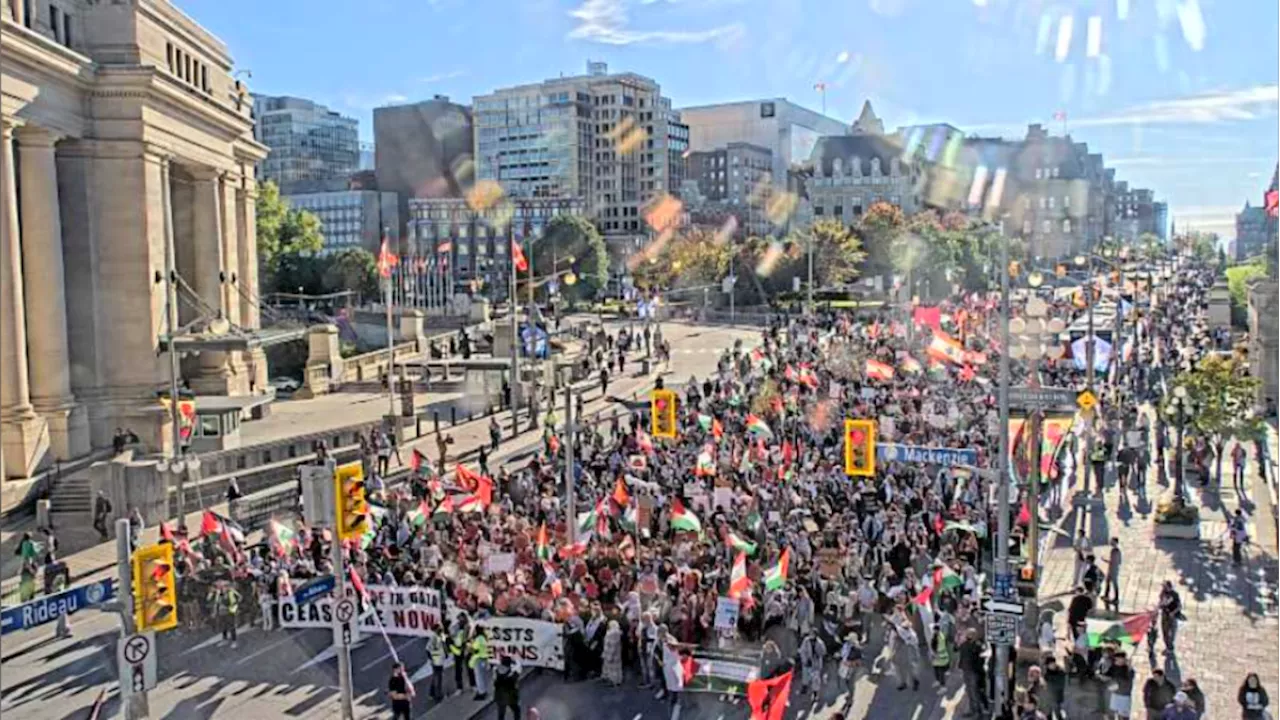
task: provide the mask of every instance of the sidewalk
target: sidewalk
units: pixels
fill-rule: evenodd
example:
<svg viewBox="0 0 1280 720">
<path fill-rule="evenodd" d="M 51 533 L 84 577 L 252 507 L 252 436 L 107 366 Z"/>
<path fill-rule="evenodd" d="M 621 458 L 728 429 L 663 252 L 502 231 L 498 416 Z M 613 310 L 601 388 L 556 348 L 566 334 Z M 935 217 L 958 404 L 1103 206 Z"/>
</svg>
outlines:
<svg viewBox="0 0 1280 720">
<path fill-rule="evenodd" d="M 1280 676 L 1275 659 L 1275 640 L 1280 629 L 1276 605 L 1277 566 L 1273 532 L 1262 526 L 1271 522 L 1268 490 L 1251 458 L 1248 475 L 1251 497 L 1241 500 L 1230 486 L 1229 467 L 1224 472 L 1224 489 L 1188 487 L 1189 497 L 1201 507 L 1201 540 L 1158 539 L 1153 536 L 1154 503 L 1172 488 L 1157 484 L 1154 467 L 1147 484 L 1147 495 L 1123 503 L 1115 484 L 1105 490 L 1105 509 L 1075 509 L 1063 521 L 1062 531 L 1047 551 L 1040 591 L 1041 607 L 1057 608 L 1055 619 L 1060 640 L 1056 652 L 1060 659 L 1070 652 L 1065 608 L 1072 594 L 1075 559 L 1071 544 L 1078 527 L 1084 527 L 1100 559 L 1106 556 L 1109 538 L 1118 537 L 1123 554 L 1119 610 L 1122 616 L 1156 608 L 1163 580 L 1172 580 L 1182 599 L 1187 620 L 1179 627 L 1176 656 L 1156 655 L 1170 679 L 1195 678 L 1206 695 L 1210 717 L 1232 717 L 1239 713 L 1235 695 L 1246 673 L 1254 670 L 1268 690 L 1280 691 Z M 1249 534 L 1258 544 L 1249 545 L 1243 566 L 1232 564 L 1229 541 L 1224 541 L 1227 519 L 1240 506 L 1252 515 Z M 1152 669 L 1144 642 L 1136 654 L 1135 711 L 1140 707 L 1140 689 Z M 1087 716 L 1095 699 L 1077 691 L 1078 711 Z M 1099 607 L 1093 617 L 1111 617 Z M 1250 499 L 1262 506 L 1256 511 Z M 1068 708 L 1074 700 L 1068 692 Z"/>
<path fill-rule="evenodd" d="M 60 558 L 67 564 L 73 584 L 95 579 L 100 575 L 114 574 L 116 551 L 114 539 L 102 543 L 97 532 L 85 525 L 54 528 L 60 550 Z M 452 427 L 442 427 L 442 432 L 455 438 L 449 452 L 449 469 L 459 460 L 464 461 L 475 455 L 479 448 L 489 443 L 488 416 Z M 519 457 L 532 451 L 541 443 L 542 417 L 537 432 L 529 433 L 527 416 L 521 416 L 520 434 L 514 438 L 510 436 L 510 412 L 503 412 L 498 417 L 505 437 L 497 454 L 491 460 L 491 469 L 514 457 Z M 388 480 L 392 482 L 407 469 L 415 448 L 421 451 L 434 463 L 438 455 L 433 431 L 417 439 L 400 447 L 402 465 L 393 456 Z M 610 384 L 610 394 L 621 398 L 647 390 L 658 376 L 656 371 L 647 375 L 631 375 Z M 607 408 L 611 404 L 600 395 L 598 381 L 584 381 L 574 385 L 575 391 L 586 393 L 585 411 L 590 414 Z M 18 523 L 11 523 L 4 534 L 3 544 L 15 546 L 23 531 L 29 531 L 39 540 L 33 517 Z M 19 579 L 16 575 L 5 578 L 0 587 L 0 599 L 6 607 L 19 602 L 17 596 Z M 146 528 L 143 533 L 143 544 L 159 541 L 159 526 Z M 194 531 L 199 528 L 203 510 L 187 514 L 186 525 Z M 228 515 L 226 502 L 220 502 L 209 509 L 224 515 Z M 2 559 L 6 569 L 11 563 L 13 550 L 8 550 L 9 555 Z M 557 404 L 556 415 L 563 416 L 562 408 Z M 258 537 L 256 533 L 248 538 L 251 543 Z M 37 588 L 44 587 L 38 576 Z"/>
</svg>

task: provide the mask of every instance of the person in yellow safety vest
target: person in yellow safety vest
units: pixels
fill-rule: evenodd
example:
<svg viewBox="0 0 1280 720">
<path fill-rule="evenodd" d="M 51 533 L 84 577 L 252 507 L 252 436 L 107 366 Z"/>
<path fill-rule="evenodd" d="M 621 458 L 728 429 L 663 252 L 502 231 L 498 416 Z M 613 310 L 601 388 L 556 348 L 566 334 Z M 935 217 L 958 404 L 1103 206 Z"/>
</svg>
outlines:
<svg viewBox="0 0 1280 720">
<path fill-rule="evenodd" d="M 448 649 L 453 658 L 454 665 L 455 685 L 454 695 L 460 693 L 465 689 L 465 679 L 469 674 L 474 687 L 474 675 L 465 659 L 468 637 L 470 633 L 469 620 L 465 614 L 459 614 L 451 624 L 448 639 Z"/>
<path fill-rule="evenodd" d="M 425 639 L 425 644 L 432 669 L 430 692 L 430 697 L 438 703 L 443 699 L 443 676 L 446 653 L 445 644 L 434 629 L 429 629 Z"/>
<path fill-rule="evenodd" d="M 946 633 L 942 629 L 940 625 L 935 624 L 933 631 L 931 647 L 932 653 L 932 665 L 935 679 L 936 687 L 945 687 L 947 674 L 951 660 L 951 654 Z"/>
<path fill-rule="evenodd" d="M 488 693 L 490 681 L 490 660 L 487 636 L 484 627 L 477 627 L 470 643 L 470 655 L 469 664 L 474 672 L 475 688 L 476 692 L 474 700 L 484 700 Z"/>
</svg>

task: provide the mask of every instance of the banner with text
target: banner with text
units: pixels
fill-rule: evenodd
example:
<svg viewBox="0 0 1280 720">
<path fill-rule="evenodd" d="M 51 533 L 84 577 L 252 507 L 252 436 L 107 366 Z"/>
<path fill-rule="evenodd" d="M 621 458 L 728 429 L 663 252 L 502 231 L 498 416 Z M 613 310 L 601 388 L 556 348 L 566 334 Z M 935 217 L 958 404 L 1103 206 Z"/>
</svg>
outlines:
<svg viewBox="0 0 1280 720">
<path fill-rule="evenodd" d="M 564 670 L 563 641 L 563 625 L 545 621 L 513 617 L 495 617 L 476 621 L 476 626 L 486 628 L 489 648 L 494 658 L 512 656 L 523 665 Z"/>
<path fill-rule="evenodd" d="M 399 587 L 368 585 L 367 589 L 371 607 L 365 607 L 359 618 L 358 627 L 363 632 L 379 633 L 379 619 L 389 635 L 425 636 L 428 630 L 441 628 L 444 605 L 439 591 L 432 588 L 420 587 Z M 328 628 L 332 626 L 334 600 L 327 596 L 299 606 L 291 597 L 281 598 L 278 602 L 281 628 Z M 347 597 L 354 598 L 354 589 L 347 587 Z"/>
</svg>

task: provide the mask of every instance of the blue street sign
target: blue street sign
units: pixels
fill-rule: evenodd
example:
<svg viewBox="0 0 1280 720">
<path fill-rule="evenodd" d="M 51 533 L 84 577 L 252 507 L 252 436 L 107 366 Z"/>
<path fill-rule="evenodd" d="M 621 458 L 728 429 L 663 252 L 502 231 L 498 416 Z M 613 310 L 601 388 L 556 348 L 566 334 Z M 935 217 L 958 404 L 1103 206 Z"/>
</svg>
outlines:
<svg viewBox="0 0 1280 720">
<path fill-rule="evenodd" d="M 996 573 L 993 578 L 992 593 L 994 598 L 998 600 L 1008 600 L 1017 597 L 1012 573 Z"/>
<path fill-rule="evenodd" d="M 56 594 L 43 597 L 15 607 L 3 609 L 0 613 L 0 635 L 33 627 L 57 620 L 60 616 L 73 614 L 81 608 L 96 605 L 113 599 L 116 592 L 115 581 L 112 577 L 101 581 L 72 588 Z"/>
<path fill-rule="evenodd" d="M 876 446 L 877 461 L 886 462 L 892 461 L 916 464 L 933 464 L 951 467 L 958 466 L 978 466 L 978 451 L 974 449 L 956 449 L 881 443 Z"/>
<path fill-rule="evenodd" d="M 316 579 L 297 589 L 294 594 L 294 600 L 296 604 L 303 605 L 319 597 L 329 593 L 334 589 L 336 583 L 334 575 L 328 575 Z"/>
</svg>

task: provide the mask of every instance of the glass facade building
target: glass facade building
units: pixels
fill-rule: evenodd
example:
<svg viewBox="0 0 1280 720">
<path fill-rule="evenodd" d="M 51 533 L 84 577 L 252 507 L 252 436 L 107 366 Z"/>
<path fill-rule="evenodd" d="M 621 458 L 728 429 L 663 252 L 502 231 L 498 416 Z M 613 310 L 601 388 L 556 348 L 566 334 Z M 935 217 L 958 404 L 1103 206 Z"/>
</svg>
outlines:
<svg viewBox="0 0 1280 720">
<path fill-rule="evenodd" d="M 356 119 L 343 116 L 309 100 L 284 96 L 257 96 L 254 100 L 255 117 L 254 138 L 271 149 L 268 157 L 258 166 L 259 179 L 274 181 L 286 192 L 291 183 L 346 177 L 360 168 L 360 145 L 358 139 L 358 123 Z"/>
</svg>

